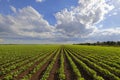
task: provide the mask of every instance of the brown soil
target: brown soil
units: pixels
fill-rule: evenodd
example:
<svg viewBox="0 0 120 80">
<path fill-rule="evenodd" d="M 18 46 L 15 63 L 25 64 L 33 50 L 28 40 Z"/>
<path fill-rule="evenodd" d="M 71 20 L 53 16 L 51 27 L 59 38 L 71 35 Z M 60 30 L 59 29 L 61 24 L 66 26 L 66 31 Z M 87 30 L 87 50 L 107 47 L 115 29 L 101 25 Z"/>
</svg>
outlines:
<svg viewBox="0 0 120 80">
<path fill-rule="evenodd" d="M 58 55 L 55 63 L 54 64 L 52 69 L 48 78 L 48 80 L 58 80 L 58 72 L 60 65 L 60 52 L 59 55 Z"/>
<path fill-rule="evenodd" d="M 55 55 L 54 51 L 53 53 L 54 53 L 50 59 L 38 70 L 35 74 L 33 74 L 30 80 L 40 80 L 45 71 L 50 63 L 51 63 L 52 57 L 56 56 Z M 44 57 L 44 59 L 45 59 L 45 58 Z"/>
<path fill-rule="evenodd" d="M 15 60 L 20 60 L 22 58 L 16 58 L 18 59 L 7 61 L 9 62 L 1 63 L 0 62 L 0 66 L 2 66 L 8 63 L 11 63 L 17 61 Z M 28 58 L 30 58 L 29 56 Z"/>
<path fill-rule="evenodd" d="M 63 51 L 64 57 L 64 64 L 65 72 L 66 80 L 77 80 L 72 69 L 68 60 L 64 52 Z"/>
<path fill-rule="evenodd" d="M 27 64 L 31 61 L 34 61 L 36 58 L 33 59 L 26 62 L 26 63 L 23 63 L 23 64 L 17 67 L 6 74 L 2 76 L 0 76 L 0 79 L 3 79 L 8 74 L 12 72 L 14 72 L 16 71 L 23 66 Z M 28 59 L 25 59 L 24 61 Z M 37 57 L 38 58 L 38 57 Z"/>
<path fill-rule="evenodd" d="M 87 74 L 85 70 L 84 71 L 83 67 L 81 67 L 77 61 L 70 55 L 70 56 L 78 68 L 80 72 L 85 79 L 86 80 L 93 80 L 91 76 Z M 77 57 L 77 56 L 76 55 L 76 57 Z"/>
<path fill-rule="evenodd" d="M 86 63 L 86 65 L 92 69 L 97 72 L 97 75 L 101 76 L 106 80 L 113 80 L 111 78 L 106 76 L 102 73 L 100 72 L 96 69 L 95 69 L 84 61 L 82 62 Z M 78 58 L 79 60 L 78 56 L 74 55 Z M 80 56 L 80 55 L 79 54 L 79 56 Z"/>
<path fill-rule="evenodd" d="M 14 61 L 8 62 L 8 63 L 15 62 L 16 62 L 8 65 L 4 66 L 4 68 L 10 67 L 9 66 L 13 65 L 26 60 L 29 59 L 30 57 L 22 59 L 21 60 L 15 62 L 15 60 Z M 7 63 L 6 64 L 7 64 Z"/>
<path fill-rule="evenodd" d="M 48 56 L 49 56 L 49 54 L 47 55 L 43 58 L 36 62 L 30 67 L 25 71 L 19 74 L 19 75 L 14 79 L 19 80 L 25 76 L 23 75 L 26 75 L 30 73 L 30 70 L 31 72 L 34 68 L 35 67 Z"/>
<path fill-rule="evenodd" d="M 40 79 L 44 73 L 44 72 L 48 66 L 51 62 L 50 60 L 46 62 L 35 74 L 33 74 L 30 80 L 40 80 Z"/>
</svg>

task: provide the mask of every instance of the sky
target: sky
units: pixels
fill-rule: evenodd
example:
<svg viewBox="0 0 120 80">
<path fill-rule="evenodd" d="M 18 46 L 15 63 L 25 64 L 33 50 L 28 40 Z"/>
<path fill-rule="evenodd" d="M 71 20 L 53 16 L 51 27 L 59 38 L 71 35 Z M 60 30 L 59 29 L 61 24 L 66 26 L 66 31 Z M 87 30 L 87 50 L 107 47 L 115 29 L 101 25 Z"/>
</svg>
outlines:
<svg viewBox="0 0 120 80">
<path fill-rule="evenodd" d="M 0 44 L 57 44 L 61 43 L 59 44 L 65 43 L 63 44 L 76 43 L 88 42 L 105 41 L 120 41 L 120 0 L 0 0 Z"/>
</svg>

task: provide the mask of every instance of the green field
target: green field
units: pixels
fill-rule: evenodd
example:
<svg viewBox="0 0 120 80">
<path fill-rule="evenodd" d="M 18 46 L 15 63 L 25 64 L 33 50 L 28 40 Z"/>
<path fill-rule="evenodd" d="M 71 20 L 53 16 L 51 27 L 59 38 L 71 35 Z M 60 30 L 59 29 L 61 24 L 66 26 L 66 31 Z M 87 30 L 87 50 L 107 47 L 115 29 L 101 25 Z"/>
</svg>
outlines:
<svg viewBox="0 0 120 80">
<path fill-rule="evenodd" d="M 68 45 L 0 45 L 0 80 L 120 80 L 120 47 L 114 47 L 96 46 L 92 46 Z"/>
</svg>

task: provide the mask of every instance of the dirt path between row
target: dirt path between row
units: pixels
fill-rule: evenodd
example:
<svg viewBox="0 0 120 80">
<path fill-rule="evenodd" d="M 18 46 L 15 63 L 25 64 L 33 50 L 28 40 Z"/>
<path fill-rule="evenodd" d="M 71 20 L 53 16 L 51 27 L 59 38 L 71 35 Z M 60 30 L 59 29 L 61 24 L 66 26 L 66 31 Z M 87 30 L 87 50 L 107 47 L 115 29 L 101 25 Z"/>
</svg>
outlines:
<svg viewBox="0 0 120 80">
<path fill-rule="evenodd" d="M 75 76 L 73 71 L 67 58 L 64 51 L 63 50 L 64 58 L 64 64 L 65 72 L 66 80 L 76 80 Z"/>
<path fill-rule="evenodd" d="M 0 79 L 3 79 L 6 75 L 12 73 L 10 72 L 15 72 L 16 71 L 23 66 L 27 64 L 31 61 L 34 61 L 35 59 L 36 58 L 32 59 L 22 64 L 9 72 L 5 75 L 1 76 L 0 75 Z M 38 55 L 37 59 L 39 57 Z M 25 58 L 25 60 L 26 60 L 26 59 Z"/>
<path fill-rule="evenodd" d="M 52 59 L 55 55 L 56 52 L 52 52 L 54 53 L 51 57 L 39 70 L 34 74 L 32 76 L 30 80 L 40 80 L 42 77 L 49 64 L 50 64 Z M 45 59 L 45 58 L 44 57 L 44 59 Z"/>
<path fill-rule="evenodd" d="M 54 64 L 52 69 L 48 78 L 48 80 L 59 80 L 58 72 L 60 65 L 60 57 L 61 49 Z"/>
<path fill-rule="evenodd" d="M 85 70 L 83 68 L 83 66 L 82 66 L 69 54 L 72 59 L 78 68 L 80 72 L 84 78 L 86 80 L 93 80 L 91 76 L 87 74 Z M 69 53 L 69 52 L 68 51 L 68 53 Z M 77 59 L 77 56 L 76 57 Z"/>
</svg>

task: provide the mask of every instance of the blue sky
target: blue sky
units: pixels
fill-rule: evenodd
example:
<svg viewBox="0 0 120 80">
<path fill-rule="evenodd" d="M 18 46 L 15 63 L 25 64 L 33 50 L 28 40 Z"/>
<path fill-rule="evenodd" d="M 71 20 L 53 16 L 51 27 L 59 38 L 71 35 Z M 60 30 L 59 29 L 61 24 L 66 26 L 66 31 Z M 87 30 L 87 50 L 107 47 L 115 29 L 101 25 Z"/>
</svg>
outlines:
<svg viewBox="0 0 120 80">
<path fill-rule="evenodd" d="M 69 8 L 68 9 L 72 6 L 77 6 L 78 5 L 77 1 L 79 0 L 48 0 L 41 2 L 43 3 L 37 2 L 34 0 L 1 0 L 0 3 L 0 13 L 4 15 L 14 14 L 13 13 L 10 7 L 10 6 L 14 6 L 16 9 L 20 9 L 26 7 L 27 6 L 31 6 L 35 9 L 41 14 L 42 14 L 47 21 L 49 21 L 50 24 L 54 25 L 56 22 L 54 15 L 56 13 L 60 11 L 65 8 Z"/>
<path fill-rule="evenodd" d="M 113 0 L 95 0 L 94 2 L 91 0 L 41 0 L 0 0 L 0 43 L 50 43 L 71 43 L 86 42 L 90 42 L 103 41 L 112 40 L 116 41 L 120 40 L 120 21 L 120 0 L 116 0 L 116 2 Z"/>
</svg>

